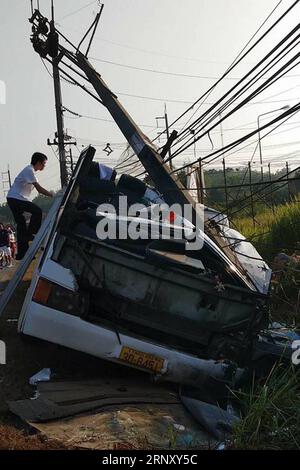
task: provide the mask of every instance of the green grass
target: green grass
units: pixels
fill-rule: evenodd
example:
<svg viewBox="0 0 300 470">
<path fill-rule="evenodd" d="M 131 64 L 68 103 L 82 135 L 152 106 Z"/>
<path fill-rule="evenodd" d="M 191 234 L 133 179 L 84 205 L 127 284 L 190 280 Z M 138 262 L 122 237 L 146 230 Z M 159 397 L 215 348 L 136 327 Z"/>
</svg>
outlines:
<svg viewBox="0 0 300 470">
<path fill-rule="evenodd" d="M 238 398 L 242 413 L 242 421 L 234 427 L 232 447 L 236 449 L 300 449 L 300 402 L 299 379 L 292 366 L 288 368 L 276 365 L 264 383 L 255 384 L 239 393 Z M 251 218 L 236 218 L 234 223 L 238 230 L 251 241 L 275 272 L 275 277 L 272 282 L 271 299 L 271 319 L 278 321 L 287 325 L 300 326 L 300 203 L 296 201 L 278 206 L 273 210 L 267 210 L 256 215 L 255 227 Z M 292 257 L 289 263 L 279 265 L 274 262 L 274 257 L 282 251 Z"/>
<path fill-rule="evenodd" d="M 258 214 L 257 213 L 255 227 L 251 218 L 237 218 L 233 221 L 238 230 L 247 238 L 251 240 L 260 253 L 269 261 L 278 253 L 284 251 L 291 254 L 297 250 L 300 250 L 300 203 L 296 201 L 274 207 L 274 214 L 271 209 L 265 211 Z"/>
<path fill-rule="evenodd" d="M 269 264 L 273 270 L 275 275 L 272 282 L 271 309 L 271 319 L 291 325 L 300 326 L 300 234 L 300 203 L 296 201 L 278 206 L 274 210 L 274 214 L 270 209 L 262 212 L 256 216 L 256 223 L 253 227 L 253 222 L 251 218 L 238 218 L 233 221 L 238 230 L 251 241 L 258 251 Z M 274 262 L 275 255 L 284 252 L 289 255 L 294 255 L 290 262 L 284 265 L 279 265 Z"/>
<path fill-rule="evenodd" d="M 289 368 L 277 366 L 273 368 L 266 381 L 262 384 L 253 385 L 250 390 L 238 394 L 238 399 L 241 406 L 243 419 L 239 423 L 234 426 L 231 447 L 235 449 L 259 450 L 260 449 L 269 450 L 300 449 L 300 403 L 299 380 L 295 371 L 292 366 Z"/>
</svg>

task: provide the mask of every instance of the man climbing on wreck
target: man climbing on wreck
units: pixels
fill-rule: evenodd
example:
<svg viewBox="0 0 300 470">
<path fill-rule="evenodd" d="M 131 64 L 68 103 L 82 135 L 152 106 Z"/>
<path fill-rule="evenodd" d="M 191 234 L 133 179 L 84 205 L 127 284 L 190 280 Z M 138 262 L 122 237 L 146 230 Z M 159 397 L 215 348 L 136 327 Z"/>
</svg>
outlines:
<svg viewBox="0 0 300 470">
<path fill-rule="evenodd" d="M 18 251 L 16 256 L 16 260 L 21 260 L 24 256 L 29 246 L 29 241 L 33 240 L 34 236 L 38 231 L 41 225 L 42 217 L 42 210 L 30 201 L 30 196 L 34 187 L 39 193 L 49 197 L 53 197 L 53 194 L 42 187 L 38 182 L 38 180 L 35 174 L 38 171 L 43 171 L 47 161 L 46 155 L 37 152 L 32 155 L 31 164 L 25 167 L 17 176 L 7 195 L 7 203 L 11 210 L 17 226 L 17 241 Z M 32 214 L 27 228 L 24 212 Z"/>
</svg>

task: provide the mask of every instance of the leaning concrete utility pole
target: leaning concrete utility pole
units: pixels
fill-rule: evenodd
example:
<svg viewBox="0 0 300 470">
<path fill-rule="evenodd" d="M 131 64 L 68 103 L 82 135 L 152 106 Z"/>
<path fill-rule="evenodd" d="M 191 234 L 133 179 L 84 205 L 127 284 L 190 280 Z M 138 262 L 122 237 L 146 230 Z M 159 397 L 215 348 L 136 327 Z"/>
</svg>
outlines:
<svg viewBox="0 0 300 470">
<path fill-rule="evenodd" d="M 72 49 L 69 50 L 60 44 L 58 40 L 59 33 L 55 30 L 47 34 L 43 33 L 47 26 L 47 19 L 36 11 L 31 19 L 33 33 L 31 39 L 35 51 L 48 60 L 61 60 L 63 55 L 75 68 L 67 63 L 67 67 L 71 67 L 73 76 L 63 70 L 64 75 L 83 89 L 103 105 L 107 109 L 154 183 L 156 188 L 163 196 L 166 203 L 170 205 L 178 204 L 181 211 L 190 210 L 188 217 L 195 227 L 202 227 L 204 220 L 202 207 L 199 207 L 180 182 L 177 181 L 168 163 L 164 158 L 172 142 L 177 137 L 177 132 L 173 131 L 169 140 L 160 153 L 154 144 L 147 138 L 121 104 L 116 96 L 109 88 L 87 58 L 88 53 L 91 43 L 91 37 L 86 54 L 80 51 L 80 47 L 90 31 L 98 25 L 100 11 L 77 47 L 64 37 Z M 244 286 L 256 292 L 257 287 L 237 257 L 231 246 L 224 245 L 224 241 L 213 223 L 206 222 L 205 227 L 205 232 L 201 229 L 195 231 L 195 238 L 203 243 L 202 249 L 203 257 L 211 261 L 211 265 L 217 273 L 225 273 L 232 278 L 237 285 Z M 93 87 L 96 94 L 76 80 L 75 74 L 89 82 Z M 56 51 L 50 41 L 52 37 L 55 44 Z"/>
<path fill-rule="evenodd" d="M 166 132 L 167 142 L 170 142 L 170 136 L 167 111 L 166 102 L 164 105 L 164 116 L 162 116 L 156 117 L 157 125 L 158 127 L 158 121 L 161 119 L 165 120 L 164 121 L 165 129 L 166 130 L 161 133 L 159 133 L 159 136 L 165 132 Z M 171 171 L 172 169 L 173 171 L 173 165 L 171 149 L 171 145 L 169 145 L 166 153 L 168 153 L 168 159 Z"/>
<path fill-rule="evenodd" d="M 58 57 L 53 58 L 52 65 L 54 86 L 55 102 L 56 113 L 57 129 L 57 134 L 59 157 L 61 186 L 62 188 L 66 186 L 68 182 L 68 175 L 67 170 L 65 150 L 64 139 L 64 126 L 63 119 L 62 100 L 60 78 L 59 68 L 58 65 L 61 58 L 58 54 Z M 49 27 L 55 29 L 54 24 L 54 12 L 53 1 L 51 6 L 52 14 L 52 19 Z"/>
<path fill-rule="evenodd" d="M 61 95 L 60 76 L 57 61 L 53 58 L 53 78 L 54 82 L 55 102 L 56 113 L 57 129 L 58 149 L 59 153 L 60 171 L 61 187 L 67 186 L 67 175 L 66 162 L 64 140 L 64 134 L 63 117 Z"/>
<path fill-rule="evenodd" d="M 8 165 L 8 170 L 4 172 L 1 172 L 2 182 L 2 187 L 4 195 L 6 195 L 8 191 L 11 187 L 11 178 L 9 166 Z M 8 188 L 7 186 L 8 184 Z"/>
<path fill-rule="evenodd" d="M 167 109 L 166 104 L 164 104 L 164 113 L 165 123 L 167 136 L 167 140 L 168 142 L 170 138 L 169 127 L 168 120 Z M 168 151 L 169 158 L 171 171 L 172 169 L 173 171 L 173 164 L 171 150 L 171 145 Z"/>
</svg>

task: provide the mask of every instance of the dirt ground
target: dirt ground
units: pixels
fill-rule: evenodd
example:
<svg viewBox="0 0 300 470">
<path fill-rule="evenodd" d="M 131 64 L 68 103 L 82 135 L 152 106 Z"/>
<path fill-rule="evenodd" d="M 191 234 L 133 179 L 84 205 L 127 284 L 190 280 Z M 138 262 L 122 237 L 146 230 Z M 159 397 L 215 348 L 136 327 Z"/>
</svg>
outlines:
<svg viewBox="0 0 300 470">
<path fill-rule="evenodd" d="M 9 411 L 6 401 L 28 398 L 33 396 L 33 387 L 29 385 L 29 378 L 43 368 L 50 368 L 55 377 L 64 379 L 73 378 L 92 378 L 101 376 L 112 377 L 126 377 L 137 372 L 75 351 L 29 337 L 23 337 L 17 333 L 17 322 L 24 298 L 29 285 L 35 267 L 33 262 L 24 277 L 6 308 L 4 313 L 0 319 L 0 339 L 6 342 L 6 365 L 0 365 L 0 449 L 65 449 L 62 443 L 50 441 L 39 435 L 34 435 L 33 431 L 24 423 Z M 4 289 L 17 267 L 15 262 L 14 268 L 0 270 L 0 294 Z"/>
</svg>

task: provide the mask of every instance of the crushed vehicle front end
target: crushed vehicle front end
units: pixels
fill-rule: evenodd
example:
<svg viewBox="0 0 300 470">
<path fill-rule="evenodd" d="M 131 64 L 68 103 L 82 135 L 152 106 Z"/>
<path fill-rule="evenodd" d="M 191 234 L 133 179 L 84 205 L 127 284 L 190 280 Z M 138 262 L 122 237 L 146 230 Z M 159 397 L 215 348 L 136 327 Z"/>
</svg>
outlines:
<svg viewBox="0 0 300 470">
<path fill-rule="evenodd" d="M 254 344 L 260 331 L 268 326 L 268 299 L 271 271 L 248 241 L 225 224 L 223 216 L 207 210 L 206 221 L 202 209 L 174 175 L 165 157 L 178 133 L 173 132 L 163 149 L 159 149 L 143 133 L 96 70 L 78 47 L 71 51 L 61 44 L 53 20 L 45 33 L 44 25 L 49 21 L 36 11 L 31 19 L 33 48 L 42 56 L 58 62 L 65 56 L 92 86 L 96 94 L 91 95 L 104 105 L 126 139 L 154 186 L 151 191 L 142 181 L 123 174 L 116 184 L 113 180 L 101 181 L 92 174 L 94 150 L 91 146 L 82 152 L 54 226 L 25 302 L 20 320 L 20 329 L 23 333 L 39 337 L 108 359 L 115 360 L 165 376 L 181 382 L 186 370 L 190 378 L 195 378 L 192 364 L 197 363 L 199 371 L 215 366 L 217 370 L 230 368 L 229 363 L 243 366 L 251 362 Z M 187 224 L 183 224 L 181 237 L 172 236 L 175 228 L 173 215 L 168 221 L 160 219 L 150 222 L 143 212 L 133 218 L 120 215 L 118 199 L 120 195 L 128 198 L 128 205 L 144 202 L 156 190 L 170 208 L 176 203 L 183 215 L 186 207 L 192 211 Z M 144 235 L 153 229 L 156 235 L 137 238 L 117 236 L 103 238 L 98 236 L 98 225 L 113 220 L 116 227 L 139 225 Z M 201 242 L 201 247 L 189 250 L 186 234 L 190 229 Z M 97 212 L 97 207 L 108 202 L 115 210 Z M 166 241 L 163 235 L 167 227 L 171 235 Z M 204 224 L 199 229 L 198 220 Z"/>
<path fill-rule="evenodd" d="M 97 215 L 94 201 L 82 201 L 81 182 L 86 179 L 95 150 L 90 147 L 82 156 L 78 168 L 67 190 L 67 196 L 62 205 L 24 303 L 18 329 L 23 333 L 40 338 L 106 359 L 146 370 L 166 379 L 186 383 L 194 381 L 198 370 L 199 380 L 203 380 L 201 371 L 213 371 L 217 375 L 228 374 L 231 369 L 228 360 L 245 367 L 251 358 L 253 344 L 260 330 L 268 325 L 268 294 L 247 289 L 233 283 L 230 274 L 221 277 L 208 266 L 208 261 L 201 251 L 186 251 L 186 240 L 143 239 L 139 240 L 98 239 L 96 228 L 98 223 L 106 217 Z M 109 201 L 119 193 L 118 184 L 114 193 L 108 194 Z M 139 216 L 137 222 L 147 225 L 147 221 Z M 158 232 L 165 224 L 159 221 L 156 225 Z"/>
</svg>

